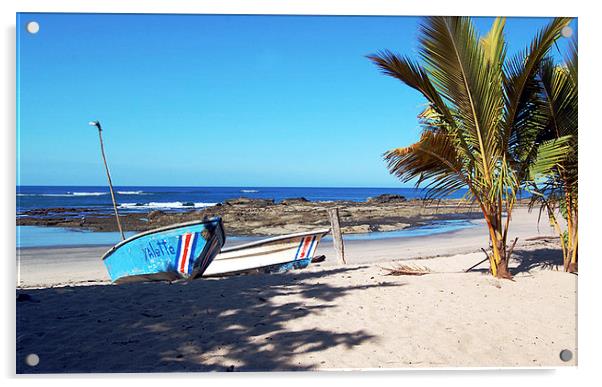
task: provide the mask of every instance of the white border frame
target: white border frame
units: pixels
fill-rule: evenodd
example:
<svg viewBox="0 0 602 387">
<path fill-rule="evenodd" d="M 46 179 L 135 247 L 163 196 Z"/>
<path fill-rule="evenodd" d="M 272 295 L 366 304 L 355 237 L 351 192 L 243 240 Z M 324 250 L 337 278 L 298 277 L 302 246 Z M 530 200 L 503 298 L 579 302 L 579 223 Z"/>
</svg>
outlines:
<svg viewBox="0 0 602 387">
<path fill-rule="evenodd" d="M 600 122 L 594 118 L 599 111 L 597 91 L 602 90 L 599 77 L 601 24 L 593 2 L 506 0 L 502 2 L 429 0 L 424 1 L 376 0 L 365 1 L 357 0 L 257 0 L 203 1 L 185 0 L 161 1 L 157 0 L 133 1 L 106 0 L 76 1 L 9 0 L 2 2 L 3 46 L 1 63 L 4 89 L 1 95 L 3 112 L 2 148 L 2 227 L 4 288 L 7 294 L 2 300 L 6 318 L 3 331 L 5 337 L 2 355 L 3 375 L 14 380 L 15 342 L 15 302 L 13 298 L 15 282 L 15 229 L 14 225 L 15 195 L 15 12 L 92 12 L 115 13 L 209 13 L 232 14 L 321 14 L 344 15 L 460 15 L 483 16 L 499 15 L 514 16 L 579 16 L 579 32 L 581 85 L 580 116 L 582 130 L 580 134 L 581 201 L 580 224 L 581 253 L 579 289 L 579 303 L 584 306 L 579 310 L 579 367 L 553 370 L 539 370 L 470 371 L 463 369 L 444 372 L 425 370 L 396 372 L 392 371 L 341 374 L 337 373 L 203 374 L 175 374 L 106 376 L 91 375 L 46 377 L 43 383 L 53 385 L 105 385 L 107 380 L 140 378 L 151 385 L 174 383 L 173 378 L 196 378 L 198 383 L 225 382 L 229 384 L 256 383 L 263 386 L 280 385 L 284 382 L 288 385 L 301 385 L 316 377 L 327 380 L 329 384 L 346 385 L 355 381 L 363 384 L 375 378 L 381 383 L 398 385 L 401 377 L 406 382 L 490 386 L 539 381 L 552 385 L 567 385 L 597 378 L 601 323 L 600 316 L 596 273 L 600 273 L 600 258 L 595 243 L 598 235 L 600 212 L 595 204 L 598 174 L 595 168 L 601 164 L 595 156 L 600 153 L 596 145 L 602 144 Z M 36 385 L 43 381 L 38 377 L 17 377 L 28 384 Z"/>
</svg>

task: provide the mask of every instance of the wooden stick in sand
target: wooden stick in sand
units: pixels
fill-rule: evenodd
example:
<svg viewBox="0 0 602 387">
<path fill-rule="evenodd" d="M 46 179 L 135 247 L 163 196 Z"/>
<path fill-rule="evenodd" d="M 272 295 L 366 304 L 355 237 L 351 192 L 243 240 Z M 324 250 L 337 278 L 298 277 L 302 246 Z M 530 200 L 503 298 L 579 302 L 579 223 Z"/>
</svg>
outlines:
<svg viewBox="0 0 602 387">
<path fill-rule="evenodd" d="M 481 250 L 485 253 L 486 257 L 486 258 L 477 263 L 469 268 L 465 270 L 465 272 L 469 272 L 470 271 L 481 264 L 490 259 L 490 258 L 489 254 L 484 250 L 486 249 L 481 248 Z M 512 254 L 514 248 L 519 238 L 517 237 L 516 237 L 513 242 L 510 249 L 507 254 L 507 259 L 509 260 Z"/>
<path fill-rule="evenodd" d="M 108 179 L 109 186 L 115 215 L 117 223 L 118 228 L 122 238 L 122 240 L 125 240 L 124 232 L 123 232 L 118 212 L 114 193 L 110 174 L 105 155 L 103 142 L 101 133 L 102 131 L 101 125 L 99 121 L 89 122 L 89 125 L 97 127 L 100 141 L 101 152 Z"/>
<path fill-rule="evenodd" d="M 484 249 L 482 249 L 485 253 L 486 254 L 486 258 L 480 261 L 474 265 L 469 268 L 465 270 L 466 273 L 470 271 L 474 268 L 478 266 L 486 261 L 490 259 L 489 255 L 486 253 Z"/>
<path fill-rule="evenodd" d="M 328 213 L 330 221 L 332 227 L 333 243 L 337 256 L 339 263 L 346 264 L 344 253 L 344 246 L 340 224 L 339 210 L 338 207 L 328 208 Z"/>
</svg>

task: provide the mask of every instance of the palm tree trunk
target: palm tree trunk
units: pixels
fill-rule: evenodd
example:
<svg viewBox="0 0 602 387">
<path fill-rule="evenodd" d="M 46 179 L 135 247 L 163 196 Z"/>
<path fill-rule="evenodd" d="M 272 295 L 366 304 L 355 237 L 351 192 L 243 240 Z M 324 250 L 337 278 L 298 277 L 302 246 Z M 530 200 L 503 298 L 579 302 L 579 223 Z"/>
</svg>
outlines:
<svg viewBox="0 0 602 387">
<path fill-rule="evenodd" d="M 574 273 L 578 271 L 578 264 L 577 260 L 578 254 L 578 241 L 577 218 L 577 211 L 576 206 L 572 206 L 571 226 L 569 234 L 568 232 L 569 240 L 569 245 L 570 247 L 568 253 L 568 264 L 565 271 L 569 272 Z"/>
<path fill-rule="evenodd" d="M 565 241 L 562 230 L 559 225 L 555 215 L 554 214 L 552 209 L 546 204 L 548 211 L 548 216 L 551 223 L 555 230 L 558 235 L 560 241 L 563 258 L 563 265 L 566 271 L 568 267 L 567 263 L 569 259 L 570 254 L 567 248 L 567 244 Z"/>
<path fill-rule="evenodd" d="M 571 252 L 571 258 L 570 262 L 568 266 L 568 270 L 567 271 L 571 273 L 575 273 L 578 272 L 578 263 L 577 259 L 578 253 L 577 255 L 578 250 L 577 243 L 577 238 L 575 235 L 575 243 Z"/>
<path fill-rule="evenodd" d="M 490 259 L 490 269 L 493 276 L 500 278 L 511 279 L 512 276 L 508 269 L 508 261 L 506 241 L 503 237 L 504 233 L 502 229 L 502 222 L 499 221 L 499 214 L 497 213 L 498 209 L 495 210 L 495 212 L 490 214 L 486 212 L 484 214 L 487 224 L 490 237 L 492 252 Z"/>
<path fill-rule="evenodd" d="M 567 224 L 567 253 L 564 257 L 564 267 L 566 272 L 577 272 L 577 245 L 578 241 L 577 234 L 577 208 L 576 203 L 574 203 L 572 194 L 570 190 L 571 187 L 565 182 L 566 191 L 565 196 L 565 202 L 567 217 L 566 216 Z"/>
<path fill-rule="evenodd" d="M 512 278 L 512 276 L 508 269 L 509 259 L 507 252 L 507 246 L 504 240 L 503 241 L 501 238 L 496 241 L 492 241 L 492 245 L 497 244 L 497 249 L 494 250 L 494 259 L 497 265 L 495 277 L 499 278 L 510 279 Z"/>
</svg>

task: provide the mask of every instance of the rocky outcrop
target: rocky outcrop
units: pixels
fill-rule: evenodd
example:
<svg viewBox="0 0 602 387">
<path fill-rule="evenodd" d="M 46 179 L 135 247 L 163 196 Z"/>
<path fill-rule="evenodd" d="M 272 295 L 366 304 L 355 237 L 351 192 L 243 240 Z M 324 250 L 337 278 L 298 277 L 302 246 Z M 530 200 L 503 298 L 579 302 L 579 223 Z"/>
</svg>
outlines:
<svg viewBox="0 0 602 387">
<path fill-rule="evenodd" d="M 405 196 L 394 194 L 383 194 L 375 197 L 371 197 L 367 199 L 368 204 L 369 203 L 397 203 L 406 202 L 407 200 Z"/>
<path fill-rule="evenodd" d="M 321 202 L 312 202 L 302 198 L 285 199 L 284 203 L 275 204 L 273 200 L 242 198 L 227 200 L 223 206 L 212 206 L 200 209 L 156 210 L 145 212 L 120 212 L 120 218 L 124 231 L 144 231 L 173 224 L 203 219 L 207 217 L 220 216 L 224 223 L 225 230 L 228 236 L 239 235 L 279 235 L 316 229 L 330 227 L 327 209 L 334 207 L 339 208 L 342 230 L 347 233 L 361 233 L 379 231 L 395 231 L 436 220 L 455 219 L 474 219 L 482 216 L 476 205 L 470 206 L 458 200 L 447 200 L 439 202 L 435 205 L 425 205 L 424 201 L 402 199 L 398 196 L 393 198 L 389 197 L 377 199 L 385 202 L 371 201 L 370 203 L 345 201 Z M 68 213 L 61 208 L 25 211 L 16 220 L 18 225 L 52 226 L 99 231 L 116 231 L 117 227 L 114 217 L 96 209 L 69 209 Z"/>
<path fill-rule="evenodd" d="M 154 221 L 165 215 L 165 211 L 155 210 L 150 212 L 149 213 L 147 217 L 149 221 Z"/>
<path fill-rule="evenodd" d="M 300 198 L 289 198 L 283 199 L 280 203 L 280 204 L 285 205 L 289 205 L 304 204 L 309 202 L 309 200 L 303 197 L 298 197 Z"/>
<path fill-rule="evenodd" d="M 68 208 L 61 207 L 57 208 L 45 208 L 35 209 L 29 210 L 23 213 L 29 216 L 46 216 L 56 214 L 78 213 L 87 212 L 94 212 L 94 209 L 83 208 Z"/>
<path fill-rule="evenodd" d="M 224 200 L 224 204 L 231 206 L 260 206 L 258 207 L 273 205 L 275 200 L 271 199 L 256 199 L 252 198 L 240 197 L 241 198 L 230 199 Z"/>
</svg>

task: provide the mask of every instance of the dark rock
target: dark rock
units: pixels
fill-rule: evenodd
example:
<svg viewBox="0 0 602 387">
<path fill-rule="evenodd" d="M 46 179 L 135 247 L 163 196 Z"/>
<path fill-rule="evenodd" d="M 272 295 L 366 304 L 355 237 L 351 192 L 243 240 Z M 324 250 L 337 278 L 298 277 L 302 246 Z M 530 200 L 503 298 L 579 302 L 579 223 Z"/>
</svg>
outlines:
<svg viewBox="0 0 602 387">
<path fill-rule="evenodd" d="M 285 205 L 304 204 L 309 202 L 309 200 L 303 197 L 299 197 L 297 198 L 286 198 L 281 201 L 281 205 Z"/>
<path fill-rule="evenodd" d="M 404 197 L 405 196 L 394 194 L 383 194 L 375 197 L 371 197 L 367 199 L 368 204 L 369 203 L 395 203 L 404 202 L 408 200 Z"/>
<path fill-rule="evenodd" d="M 158 210 L 154 210 L 149 213 L 147 217 L 149 221 L 152 221 L 157 219 L 161 217 L 166 214 L 162 211 Z"/>
<path fill-rule="evenodd" d="M 317 263 L 325 261 L 326 257 L 325 255 L 319 255 L 321 256 L 316 256 L 312 258 L 311 262 L 313 263 Z"/>
<path fill-rule="evenodd" d="M 66 213 L 72 213 L 91 212 L 95 211 L 94 209 L 78 208 L 70 208 L 60 207 L 58 208 L 48 208 L 34 209 L 22 212 L 21 214 L 32 215 L 43 216 L 55 214 Z"/>
<path fill-rule="evenodd" d="M 255 199 L 243 197 L 238 198 L 234 199 L 229 199 L 225 200 L 225 204 L 230 206 L 234 205 L 257 206 L 266 206 L 274 204 L 274 200 L 272 199 Z"/>
</svg>

